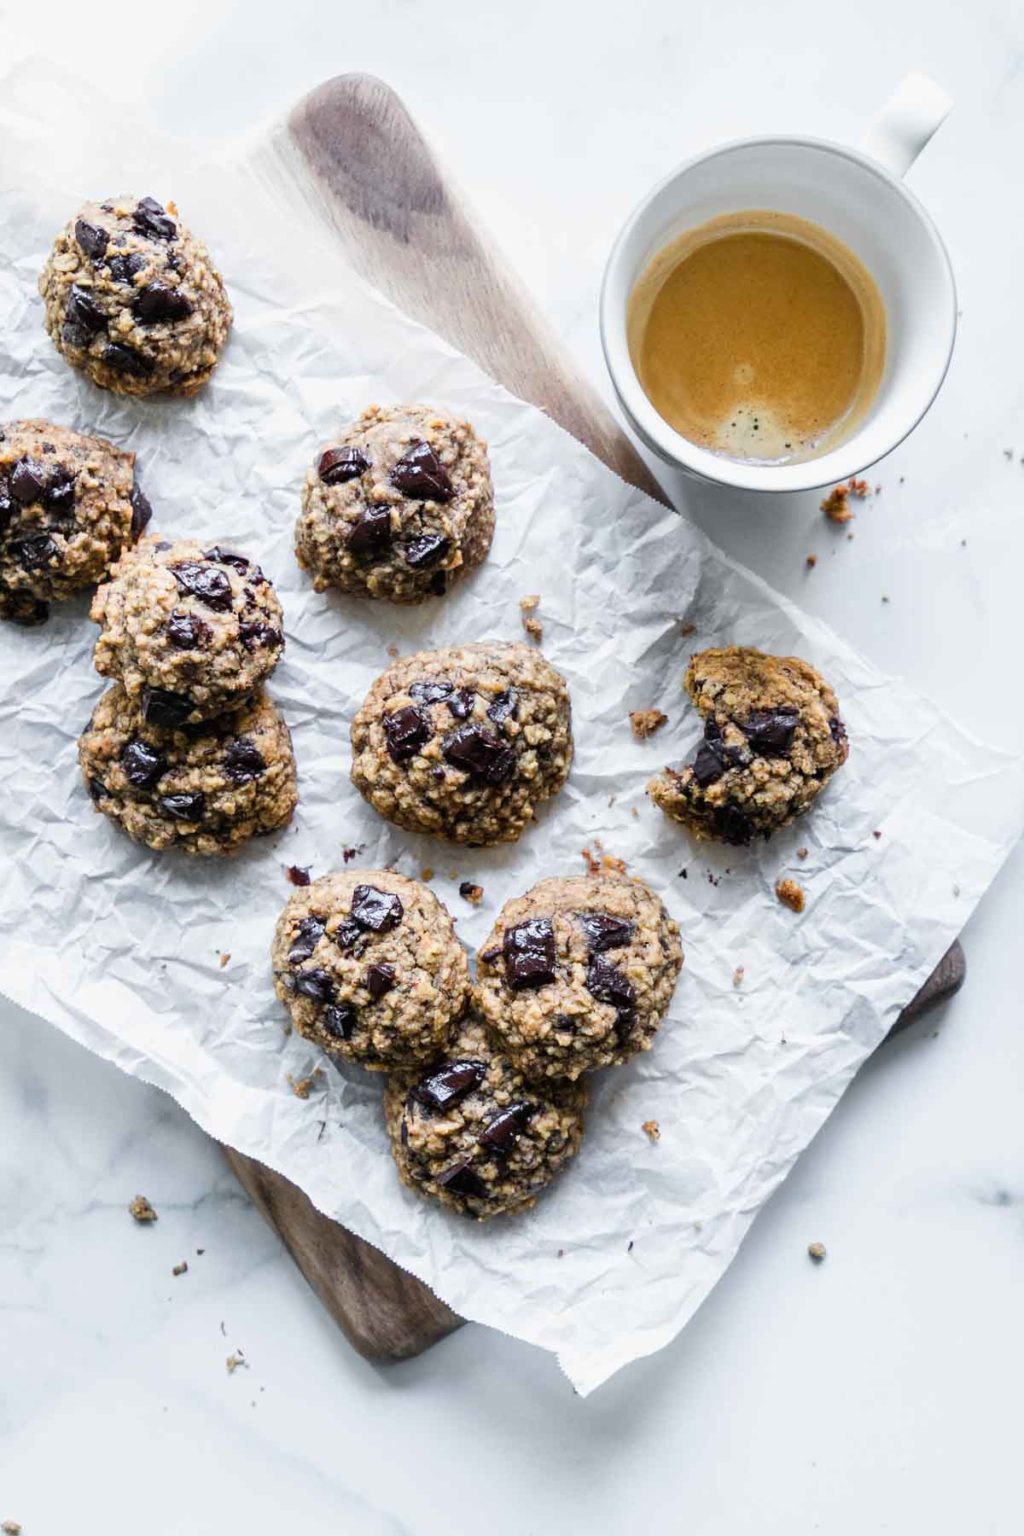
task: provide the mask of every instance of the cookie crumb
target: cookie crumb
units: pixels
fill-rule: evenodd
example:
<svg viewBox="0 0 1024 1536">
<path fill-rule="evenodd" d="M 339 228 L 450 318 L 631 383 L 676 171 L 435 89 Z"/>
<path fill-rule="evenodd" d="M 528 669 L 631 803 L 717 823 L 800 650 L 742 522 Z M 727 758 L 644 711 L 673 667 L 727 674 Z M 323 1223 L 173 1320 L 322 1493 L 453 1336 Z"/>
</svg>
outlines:
<svg viewBox="0 0 1024 1536">
<path fill-rule="evenodd" d="M 791 878 L 780 878 L 776 883 L 775 892 L 779 902 L 796 913 L 802 913 L 805 907 L 805 893 L 799 884 Z"/>
<path fill-rule="evenodd" d="M 805 860 L 808 856 L 809 852 L 808 847 L 804 846 L 796 849 L 796 856 L 801 860 Z"/>
<path fill-rule="evenodd" d="M 309 1076 L 297 1079 L 288 1073 L 288 1081 L 295 1096 L 306 1101 L 318 1079 L 323 1075 L 322 1070 L 318 1066 Z"/>
<path fill-rule="evenodd" d="M 820 504 L 820 509 L 834 523 L 842 525 L 852 520 L 855 515 L 849 504 L 851 495 L 862 501 L 870 494 L 870 487 L 865 480 L 852 477 L 847 483 L 836 485 Z"/>
<path fill-rule="evenodd" d="M 0 1523 L 0 1529 L 4 1534 L 4 1536 L 20 1536 L 22 1529 L 21 1524 L 14 1520 L 8 1519 Z"/>
<path fill-rule="evenodd" d="M 626 864 L 624 860 L 604 852 L 600 839 L 594 838 L 594 852 L 589 848 L 583 848 L 581 855 L 586 865 L 588 875 L 596 876 L 606 872 L 626 874 Z"/>
<path fill-rule="evenodd" d="M 145 1195 L 136 1195 L 130 1203 L 128 1210 L 136 1223 L 145 1224 L 155 1222 L 158 1218 L 157 1212 Z"/>
<path fill-rule="evenodd" d="M 428 882 L 432 880 L 435 872 L 432 866 L 426 866 L 421 869 L 420 877 L 421 881 Z"/>
<path fill-rule="evenodd" d="M 815 1264 L 819 1264 L 825 1260 L 827 1251 L 824 1244 L 816 1241 L 809 1244 L 807 1251 L 810 1258 Z"/>
<path fill-rule="evenodd" d="M 745 974 L 745 969 L 741 964 L 735 968 L 733 975 L 732 982 L 734 988 L 739 988 L 743 982 Z"/>
<path fill-rule="evenodd" d="M 225 968 L 230 962 L 231 954 L 226 952 L 221 954 L 219 962 L 221 968 Z"/>
<path fill-rule="evenodd" d="M 229 1355 L 226 1359 L 226 1367 L 228 1374 L 232 1374 L 241 1367 L 249 1368 L 248 1360 L 247 1362 L 242 1351 L 239 1350 Z"/>
<path fill-rule="evenodd" d="M 539 644 L 543 637 L 543 624 L 533 615 L 540 602 L 540 596 L 536 594 L 531 594 L 520 599 L 521 621 L 524 630 L 529 637 Z"/>
<path fill-rule="evenodd" d="M 294 865 L 287 868 L 286 873 L 286 877 L 291 884 L 297 887 L 303 887 L 307 886 L 311 883 L 310 872 L 310 866 L 301 867 Z"/>
<path fill-rule="evenodd" d="M 459 895 L 464 899 L 474 905 L 478 905 L 482 902 L 484 894 L 483 888 L 479 884 L 469 881 L 462 881 L 459 887 Z"/>
<path fill-rule="evenodd" d="M 641 1128 L 651 1141 L 656 1144 L 660 1139 L 660 1127 L 658 1121 L 652 1119 L 644 1122 Z"/>
<path fill-rule="evenodd" d="M 681 624 L 680 633 L 683 638 L 687 638 L 695 633 L 697 628 L 696 624 L 689 622 Z"/>
<path fill-rule="evenodd" d="M 188 1265 L 187 1261 L 182 1261 L 179 1263 L 174 1265 L 171 1272 L 173 1277 L 178 1277 L 188 1272 Z"/>
<path fill-rule="evenodd" d="M 807 555 L 805 563 L 808 568 L 813 569 L 818 564 L 818 556 L 812 553 Z"/>
<path fill-rule="evenodd" d="M 645 740 L 667 722 L 668 716 L 655 707 L 644 710 L 630 712 L 629 716 L 634 736 L 639 740 Z"/>
<path fill-rule="evenodd" d="M 400 650 L 398 646 L 392 643 L 387 648 L 387 654 L 393 659 L 397 659 L 400 655 Z"/>
<path fill-rule="evenodd" d="M 365 850 L 365 845 L 357 845 L 343 848 L 342 853 L 343 862 L 347 865 L 361 855 Z"/>
</svg>

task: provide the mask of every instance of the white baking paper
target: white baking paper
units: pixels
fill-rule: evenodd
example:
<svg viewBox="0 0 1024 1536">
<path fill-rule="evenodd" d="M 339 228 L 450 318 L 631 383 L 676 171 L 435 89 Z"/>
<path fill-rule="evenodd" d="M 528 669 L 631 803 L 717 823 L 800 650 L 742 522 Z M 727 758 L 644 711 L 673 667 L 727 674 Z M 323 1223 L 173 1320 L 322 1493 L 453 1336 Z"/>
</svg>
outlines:
<svg viewBox="0 0 1024 1536">
<path fill-rule="evenodd" d="M 724 557 L 685 521 L 620 482 L 575 441 L 354 279 L 312 216 L 276 204 L 236 150 L 152 140 L 43 66 L 24 63 L 4 84 L 0 173 L 0 416 L 45 416 L 134 448 L 160 532 L 225 538 L 256 555 L 275 580 L 287 614 L 287 653 L 271 688 L 294 733 L 302 799 L 293 827 L 223 863 L 140 851 L 93 809 L 79 778 L 74 742 L 103 686 L 89 664 L 94 635 L 84 599 L 58 609 L 45 629 L 0 633 L 0 988 L 120 1067 L 165 1089 L 212 1135 L 287 1174 L 325 1211 L 421 1277 L 458 1312 L 554 1352 L 581 1394 L 675 1336 L 724 1270 L 754 1217 L 967 919 L 1022 827 L 1022 763 L 971 740 L 904 684 L 884 677 L 836 637 Z M 582 872 L 582 850 L 601 846 L 655 886 L 682 929 L 687 960 L 671 1011 L 650 1054 L 594 1081 L 586 1141 L 577 1162 L 530 1214 L 475 1226 L 423 1203 L 399 1184 L 386 1147 L 378 1077 L 332 1067 L 284 1028 L 267 961 L 275 917 L 290 893 L 285 866 L 338 867 L 345 848 L 415 876 L 429 866 L 468 946 L 481 942 L 502 902 L 547 874 Z M 393 831 L 365 806 L 348 781 L 348 722 L 393 647 L 403 652 L 471 638 L 520 638 L 519 598 L 539 592 L 545 653 L 571 682 L 578 753 L 569 784 L 518 847 L 470 852 Z M 422 400 L 470 417 L 491 445 L 499 528 L 486 566 L 444 601 L 409 610 L 315 594 L 294 563 L 290 537 L 305 467 L 318 445 L 369 401 Z M 129 190 L 174 199 L 219 259 L 236 308 L 237 326 L 214 383 L 194 402 L 121 402 L 78 379 L 45 337 L 34 283 L 54 233 L 82 198 Z M 810 817 L 757 851 L 698 849 L 646 801 L 643 787 L 655 768 L 692 750 L 699 730 L 679 683 L 690 650 L 733 641 L 807 657 L 835 684 L 853 744 L 849 762 Z M 645 744 L 632 739 L 627 713 L 656 705 L 670 723 Z M 782 908 L 772 892 L 779 874 L 796 875 L 808 894 L 802 917 Z M 479 910 L 456 894 L 466 878 L 485 887 Z M 322 1069 L 305 1101 L 289 1084 Z M 640 1127 L 653 1119 L 662 1131 L 654 1145 Z"/>
</svg>

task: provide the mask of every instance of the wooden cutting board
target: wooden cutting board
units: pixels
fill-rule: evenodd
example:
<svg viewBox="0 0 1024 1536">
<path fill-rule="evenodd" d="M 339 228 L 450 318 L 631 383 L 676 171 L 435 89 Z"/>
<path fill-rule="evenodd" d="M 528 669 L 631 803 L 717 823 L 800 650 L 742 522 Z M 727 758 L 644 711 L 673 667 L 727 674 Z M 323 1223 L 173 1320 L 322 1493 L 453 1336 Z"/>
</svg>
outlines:
<svg viewBox="0 0 1024 1536">
<path fill-rule="evenodd" d="M 382 81 L 351 74 L 327 82 L 302 101 L 273 137 L 264 165 L 270 177 L 312 206 L 333 232 L 350 266 L 412 317 L 434 330 L 516 395 L 540 407 L 621 476 L 663 502 L 666 498 L 595 389 L 577 372 L 556 337 L 502 261 L 470 219 L 458 195 L 398 97 Z M 423 1285 L 368 1244 L 317 1212 L 303 1193 L 282 1176 L 228 1148 L 227 1157 L 247 1192 L 282 1238 L 309 1283 L 359 1353 L 376 1361 L 414 1356 L 459 1326 L 462 1320 Z M 956 942 L 897 1023 L 896 1030 L 962 985 L 966 968 L 962 948 Z"/>
</svg>

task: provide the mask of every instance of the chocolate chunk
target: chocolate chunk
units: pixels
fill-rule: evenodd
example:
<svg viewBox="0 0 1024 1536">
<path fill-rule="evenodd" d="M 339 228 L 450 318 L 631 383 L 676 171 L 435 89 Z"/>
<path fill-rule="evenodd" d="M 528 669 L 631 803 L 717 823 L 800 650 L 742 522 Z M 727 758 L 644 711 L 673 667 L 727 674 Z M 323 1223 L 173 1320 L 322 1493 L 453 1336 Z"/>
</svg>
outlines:
<svg viewBox="0 0 1024 1536">
<path fill-rule="evenodd" d="M 317 472 L 320 480 L 329 485 L 342 484 L 358 477 L 370 467 L 370 461 L 360 449 L 352 446 L 343 446 L 325 450 L 318 459 Z"/>
<path fill-rule="evenodd" d="M 266 762 L 252 740 L 245 737 L 238 737 L 227 745 L 224 754 L 224 770 L 226 775 L 234 784 L 239 785 L 251 782 L 265 772 Z"/>
<path fill-rule="evenodd" d="M 97 804 L 103 799 L 108 796 L 109 792 L 103 782 L 97 778 L 92 777 L 87 780 L 87 789 L 91 799 Z"/>
<path fill-rule="evenodd" d="M 842 746 L 848 742 L 848 734 L 844 722 L 837 716 L 831 718 L 829 722 L 830 733 L 837 746 Z"/>
<path fill-rule="evenodd" d="M 397 764 L 412 758 L 432 736 L 432 726 L 429 718 L 420 708 L 410 705 L 384 716 L 382 721 L 389 755 Z"/>
<path fill-rule="evenodd" d="M 115 280 L 119 282 L 131 282 L 133 276 L 146 266 L 146 261 L 142 254 L 137 253 L 119 254 L 110 257 L 107 262 L 108 269 Z"/>
<path fill-rule="evenodd" d="M 350 919 L 340 922 L 332 933 L 331 938 L 343 952 L 358 951 L 364 947 L 365 932 L 356 921 Z"/>
<path fill-rule="evenodd" d="M 752 821 L 733 806 L 727 805 L 716 809 L 712 821 L 713 834 L 722 841 L 733 846 L 748 846 L 756 830 Z"/>
<path fill-rule="evenodd" d="M 425 569 L 436 565 L 446 558 L 451 546 L 451 541 L 445 536 L 438 534 L 426 534 L 406 540 L 404 551 L 404 557 L 407 564 L 414 569 Z"/>
<path fill-rule="evenodd" d="M 15 505 L 10 493 L 9 482 L 3 478 L 0 482 L 0 536 L 4 533 L 15 516 Z"/>
<path fill-rule="evenodd" d="M 48 509 L 56 514 L 66 516 L 73 511 L 75 499 L 75 474 L 65 466 L 58 465 L 51 470 L 44 491 L 44 501 Z"/>
<path fill-rule="evenodd" d="M 457 719 L 465 720 L 472 714 L 476 697 L 475 691 L 466 688 L 453 691 L 448 701 L 448 708 Z"/>
<path fill-rule="evenodd" d="M 471 1167 L 471 1158 L 467 1157 L 436 1177 L 437 1184 L 452 1193 L 468 1198 L 482 1200 L 488 1198 L 488 1192 L 485 1185 Z"/>
<path fill-rule="evenodd" d="M 43 498 L 47 478 L 44 468 L 38 461 L 26 456 L 18 460 L 12 469 L 9 480 L 10 495 L 21 505 L 28 505 Z"/>
<path fill-rule="evenodd" d="M 192 701 L 186 697 L 170 691 L 157 688 L 144 688 L 142 696 L 142 714 L 147 723 L 160 727 L 172 729 L 181 725 L 192 711 Z"/>
<path fill-rule="evenodd" d="M 346 548 L 359 559 L 371 559 L 386 550 L 392 541 L 392 531 L 390 509 L 385 505 L 375 505 L 364 508 L 348 534 Z"/>
<path fill-rule="evenodd" d="M 164 207 L 153 198 L 145 197 L 140 200 L 133 214 L 133 223 L 137 232 L 150 238 L 168 241 L 175 239 L 177 232 L 177 225 L 166 213 Z"/>
<path fill-rule="evenodd" d="M 232 604 L 232 590 L 230 581 L 226 574 L 215 566 L 196 561 L 186 561 L 170 567 L 171 572 L 181 591 L 194 596 L 206 606 L 215 611 L 230 611 Z"/>
<path fill-rule="evenodd" d="M 66 319 L 89 336 L 105 328 L 107 320 L 105 315 L 91 291 L 78 285 L 73 285 L 69 292 L 66 305 Z"/>
<path fill-rule="evenodd" d="M 269 648 L 282 642 L 282 636 L 279 630 L 261 621 L 242 620 L 239 625 L 239 636 L 246 649 L 251 651 L 257 648 Z"/>
<path fill-rule="evenodd" d="M 80 248 L 86 256 L 95 261 L 103 256 L 108 244 L 109 236 L 106 230 L 83 219 L 78 219 L 75 224 L 75 238 Z"/>
<path fill-rule="evenodd" d="M 434 573 L 431 577 L 429 583 L 429 590 L 433 596 L 444 596 L 447 589 L 447 572 L 442 569 Z"/>
<path fill-rule="evenodd" d="M 198 823 L 202 821 L 205 811 L 205 796 L 201 791 L 192 793 L 180 793 L 162 797 L 160 803 L 165 812 L 175 820 Z"/>
<path fill-rule="evenodd" d="M 346 1041 L 350 1039 L 358 1018 L 355 1008 L 349 1004 L 333 1004 L 325 1009 L 320 1021 L 325 1031 L 334 1038 Z"/>
<path fill-rule="evenodd" d="M 354 889 L 350 915 L 361 927 L 377 933 L 389 931 L 400 924 L 404 915 L 404 908 L 398 896 L 369 885 L 359 885 Z"/>
<path fill-rule="evenodd" d="M 479 962 L 488 965 L 492 965 L 501 956 L 501 950 L 499 946 L 494 946 L 485 951 L 481 951 L 478 957 Z"/>
<path fill-rule="evenodd" d="M 101 362 L 113 371 L 128 376 L 145 377 L 153 372 L 154 365 L 152 361 L 130 348 L 120 343 L 109 343 L 103 350 Z"/>
<path fill-rule="evenodd" d="M 722 754 L 720 742 L 713 740 L 705 740 L 699 747 L 692 765 L 694 777 L 699 787 L 706 788 L 723 776 L 728 765 Z"/>
<path fill-rule="evenodd" d="M 515 716 L 518 702 L 518 694 L 514 688 L 508 688 L 497 695 L 487 708 L 486 712 L 489 718 L 496 724 L 500 724 L 509 718 Z"/>
<path fill-rule="evenodd" d="M 446 1063 L 423 1079 L 413 1090 L 413 1094 L 420 1103 L 438 1112 L 443 1112 L 457 1104 L 482 1082 L 486 1075 L 486 1065 L 483 1061 L 470 1059 L 458 1059 Z"/>
<path fill-rule="evenodd" d="M 309 915 L 299 921 L 291 947 L 288 952 L 288 964 L 296 967 L 309 959 L 324 932 L 324 921 L 316 915 Z"/>
<path fill-rule="evenodd" d="M 741 728 L 753 749 L 763 755 L 780 755 L 787 751 L 793 740 L 799 717 L 799 710 L 792 706 L 782 706 L 777 709 L 762 709 L 753 711 Z"/>
<path fill-rule="evenodd" d="M 630 1012 L 635 1005 L 636 997 L 634 985 L 623 972 L 599 955 L 594 955 L 588 965 L 586 981 L 587 988 L 598 1001 L 611 1003 L 620 1014 Z"/>
<path fill-rule="evenodd" d="M 59 558 L 59 547 L 49 533 L 42 533 L 19 541 L 12 541 L 10 547 L 11 554 L 25 570 L 38 570 Z"/>
<path fill-rule="evenodd" d="M 577 914 L 577 918 L 586 937 L 589 949 L 592 954 L 626 946 L 631 942 L 634 932 L 634 924 L 630 921 L 597 911 L 585 911 Z"/>
<path fill-rule="evenodd" d="M 314 968 L 297 974 L 293 979 L 293 990 L 299 994 L 315 1001 L 330 1003 L 333 999 L 333 981 L 329 973 L 321 968 Z"/>
<path fill-rule="evenodd" d="M 192 650 L 207 643 L 212 633 L 208 625 L 196 615 L 174 610 L 168 620 L 165 629 L 169 643 L 179 650 Z"/>
<path fill-rule="evenodd" d="M 442 753 L 448 762 L 491 786 L 497 786 L 506 782 L 515 772 L 516 758 L 514 749 L 485 727 L 468 722 L 447 735 L 442 742 Z"/>
<path fill-rule="evenodd" d="M 506 1154 L 511 1151 L 520 1134 L 535 1111 L 535 1107 L 523 1100 L 512 1104 L 489 1120 L 479 1138 L 480 1143 L 499 1153 Z"/>
<path fill-rule="evenodd" d="M 151 504 L 136 482 L 133 486 L 130 495 L 130 502 L 132 510 L 130 534 L 131 541 L 135 543 L 139 539 L 151 520 L 152 514 Z"/>
<path fill-rule="evenodd" d="M 554 928 L 551 920 L 546 918 L 533 918 L 505 930 L 502 947 L 506 981 L 513 990 L 540 988 L 554 981 L 556 976 L 556 954 Z"/>
<path fill-rule="evenodd" d="M 243 576 L 250 571 L 251 562 L 247 557 L 218 545 L 203 552 L 204 558 L 217 563 L 229 565 Z"/>
<path fill-rule="evenodd" d="M 413 444 L 391 470 L 390 481 L 404 496 L 414 499 L 446 503 L 452 499 L 454 490 L 449 477 L 434 449 L 427 443 L 422 441 Z"/>
<path fill-rule="evenodd" d="M 384 996 L 394 987 L 396 978 L 394 967 L 388 964 L 382 963 L 371 965 L 366 972 L 365 984 L 373 1001 L 378 1000 Z"/>
<path fill-rule="evenodd" d="M 448 681 L 418 681 L 411 684 L 407 691 L 418 703 L 427 704 L 432 704 L 449 698 L 453 691 L 453 684 Z"/>
<path fill-rule="evenodd" d="M 136 738 L 128 743 L 121 754 L 121 765 L 129 784 L 138 789 L 151 789 L 162 775 L 166 766 L 164 759 L 158 752 L 143 740 Z"/>
<path fill-rule="evenodd" d="M 307 887 L 311 882 L 309 867 L 289 866 L 286 871 L 286 877 L 291 884 L 297 887 Z"/>
<path fill-rule="evenodd" d="M 158 281 L 153 281 L 142 287 L 133 303 L 133 315 L 144 324 L 153 324 L 165 321 L 176 322 L 186 318 L 193 313 L 193 304 L 180 289 Z"/>
</svg>

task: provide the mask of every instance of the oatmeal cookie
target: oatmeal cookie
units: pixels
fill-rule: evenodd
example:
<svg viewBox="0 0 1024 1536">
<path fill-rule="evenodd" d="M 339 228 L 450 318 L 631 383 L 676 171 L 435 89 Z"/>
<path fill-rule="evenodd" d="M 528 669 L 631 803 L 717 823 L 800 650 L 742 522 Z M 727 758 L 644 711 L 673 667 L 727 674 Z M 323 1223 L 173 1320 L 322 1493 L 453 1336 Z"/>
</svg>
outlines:
<svg viewBox="0 0 1024 1536">
<path fill-rule="evenodd" d="M 230 329 L 232 313 L 221 278 L 204 245 L 179 220 L 173 203 L 165 208 L 150 197 L 125 196 L 85 204 L 58 235 L 38 285 L 45 304 L 45 329 L 69 365 L 87 374 L 96 385 L 119 394 L 146 395 L 164 391 L 190 396 L 200 389 L 215 368 Z"/>
<path fill-rule="evenodd" d="M 118 679 L 149 721 L 160 726 L 191 724 L 238 708 L 257 692 L 279 661 L 284 646 L 282 610 L 271 583 L 257 564 L 228 546 L 183 539 L 172 543 L 153 534 L 125 553 L 93 598 L 90 617 L 102 628 L 93 659 L 100 674 Z"/>
<path fill-rule="evenodd" d="M 413 604 L 444 593 L 454 579 L 483 562 L 495 531 L 493 493 L 487 450 L 469 424 L 426 407 L 414 405 L 383 408 L 373 405 L 319 453 L 307 475 L 296 532 L 296 553 L 299 564 L 310 572 L 317 591 L 333 586 L 348 594 Z"/>
<path fill-rule="evenodd" d="M 47 617 L 47 601 L 63 599 L 103 578 L 122 550 L 139 536 L 152 514 L 147 500 L 135 482 L 135 454 L 121 450 L 101 438 L 78 433 L 38 418 L 8 422 L 0 428 L 0 616 L 22 623 L 40 623 Z"/>
<path fill-rule="evenodd" d="M 477 1016 L 470 1014 L 446 1053 L 434 1060 L 428 1071 L 407 1072 L 390 1077 L 385 1098 L 385 1119 L 401 1181 L 417 1192 L 459 1212 L 480 1219 L 527 1208 L 576 1153 L 582 1141 L 585 1091 L 581 1083 L 530 1083 Z"/>
<path fill-rule="evenodd" d="M 333 1055 L 356 1062 L 374 1071 L 419 1065 L 443 1050 L 452 1028 L 464 1010 L 469 986 L 467 960 L 446 909 L 426 886 L 388 870 L 344 870 L 320 878 L 292 895 L 278 922 L 271 952 L 275 989 L 297 1031 Z"/>
<path fill-rule="evenodd" d="M 375 682 L 352 724 L 352 782 L 380 815 L 407 830 L 439 835 L 455 842 L 479 847 L 517 840 L 533 815 L 535 806 L 559 792 L 568 774 L 572 756 L 571 714 L 567 683 L 541 655 L 521 643 L 477 643 L 434 652 L 424 652 L 399 660 Z"/>
<path fill-rule="evenodd" d="M 704 720 L 704 738 L 692 763 L 679 769 L 667 768 L 647 786 L 653 800 L 669 817 L 682 823 L 696 837 L 742 846 L 785 826 L 807 810 L 848 755 L 848 741 L 834 692 L 811 665 L 797 658 L 772 656 L 746 647 L 707 650 L 692 657 L 683 684 Z"/>
<path fill-rule="evenodd" d="M 659 899 L 643 882 L 625 876 L 583 876 L 543 880 L 521 897 L 506 902 L 479 953 L 477 999 L 484 1018 L 518 1066 L 532 1079 L 575 1079 L 585 1071 L 621 1063 L 650 1046 L 670 1002 L 682 964 L 679 930 Z"/>
<path fill-rule="evenodd" d="M 85 781 L 96 808 L 122 827 L 134 840 L 160 852 L 173 847 L 197 855 L 229 854 L 252 838 L 276 831 L 289 822 L 297 800 L 295 765 L 289 731 L 274 705 L 262 694 L 238 711 L 197 727 L 165 728 L 146 720 L 120 684 L 114 684 L 101 698 L 79 743 L 79 758 Z"/>
</svg>

